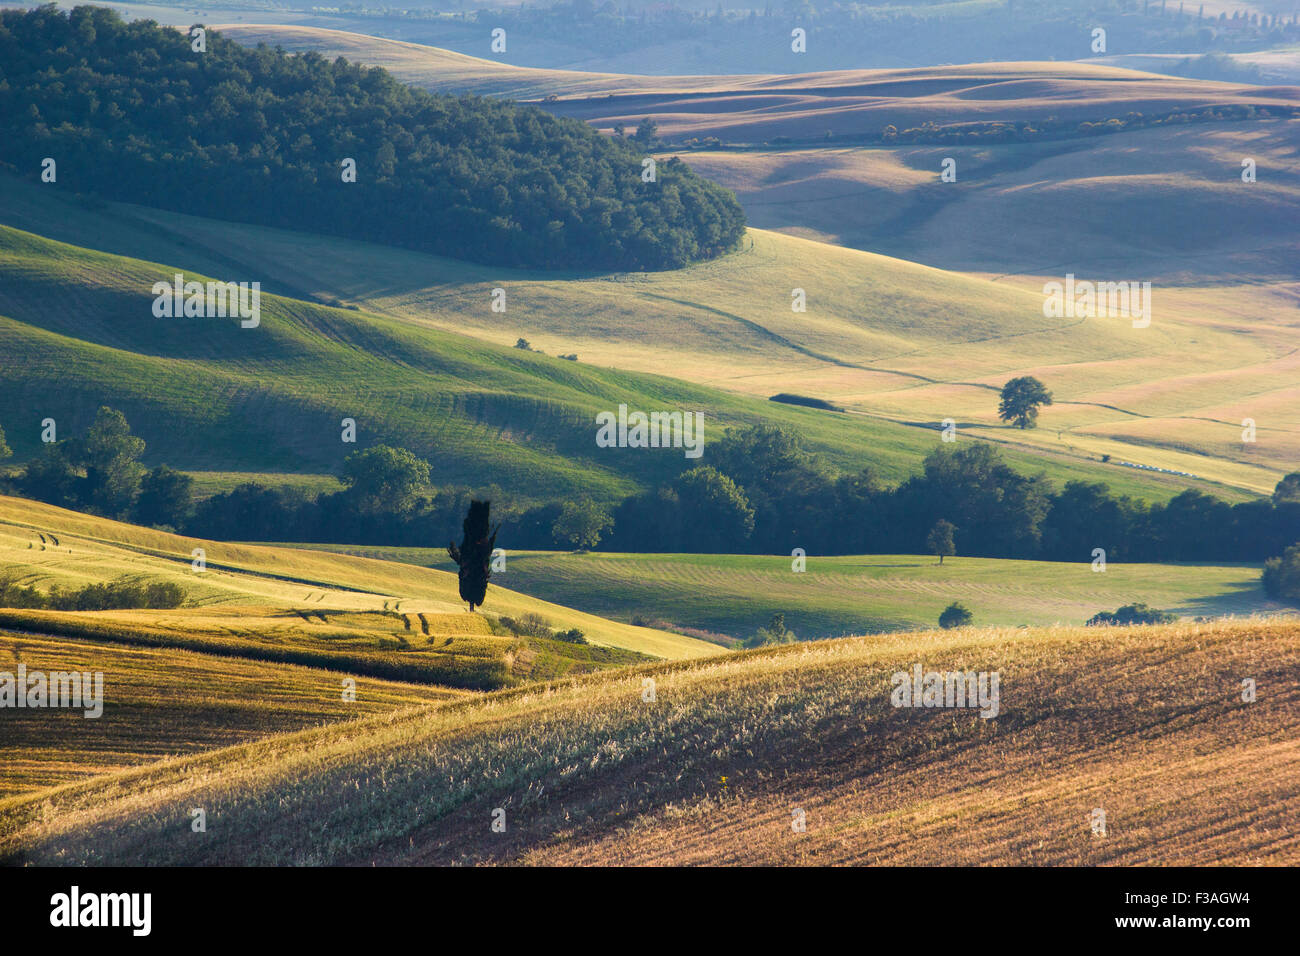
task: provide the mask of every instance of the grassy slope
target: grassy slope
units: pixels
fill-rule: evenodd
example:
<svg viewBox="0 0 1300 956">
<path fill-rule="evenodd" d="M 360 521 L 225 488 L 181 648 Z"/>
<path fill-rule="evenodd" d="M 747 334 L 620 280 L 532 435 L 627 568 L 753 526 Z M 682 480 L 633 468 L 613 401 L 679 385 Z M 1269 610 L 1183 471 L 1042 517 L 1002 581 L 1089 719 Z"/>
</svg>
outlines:
<svg viewBox="0 0 1300 956">
<path fill-rule="evenodd" d="M 0 343 L 13 360 L 0 377 L 0 397 L 10 422 L 20 416 L 55 417 L 65 435 L 104 401 L 122 409 L 159 459 L 191 468 L 336 469 L 353 447 L 339 441 L 341 418 L 355 417 L 362 445 L 382 440 L 408 447 L 433 460 L 435 481 L 486 487 L 494 483 L 523 498 L 560 496 L 578 490 L 607 499 L 674 475 L 688 465 L 681 450 L 650 452 L 597 449 L 594 440 L 596 411 L 626 403 L 634 409 L 698 408 L 706 412 L 706 439 L 728 424 L 769 419 L 796 428 L 847 468 L 863 446 L 886 447 L 905 454 L 883 464 L 898 477 L 906 473 L 934 437 L 866 420 L 850 422 L 651 375 L 621 373 L 492 345 L 410 322 L 263 295 L 261 327 L 241 330 L 234 320 L 153 318 L 151 285 L 174 269 L 70 246 L 0 227 Z M 19 454 L 36 451 L 35 432 L 8 428 Z M 458 308 L 480 301 L 474 289 L 465 289 Z"/>
<path fill-rule="evenodd" d="M 519 591 L 622 621 L 634 618 L 748 638 L 775 613 L 784 613 L 787 626 L 804 639 L 932 627 L 947 604 L 959 600 L 972 610 L 977 624 L 999 626 L 1081 624 L 1097 612 L 1140 601 L 1188 617 L 1280 612 L 1284 607 L 1268 600 L 1259 585 L 1259 567 L 1110 563 L 1104 573 L 1091 571 L 1090 559 L 1068 563 L 956 557 L 939 566 L 932 557 L 911 555 L 809 556 L 805 573 L 793 573 L 788 556 L 658 555 L 511 551 L 501 581 Z M 331 546 L 333 550 L 433 567 L 452 567 L 444 555 L 430 549 Z"/>
<path fill-rule="evenodd" d="M 1141 331 L 1120 320 L 1045 320 L 1038 293 L 888 258 L 754 230 L 744 252 L 673 273 L 563 277 L 494 271 L 384 247 L 117 206 L 101 214 L 9 179 L 0 178 L 0 218 L 56 238 L 268 282 L 267 287 L 364 303 L 367 314 L 266 299 L 272 315 L 255 351 L 244 337 L 264 330 L 158 326 L 139 299 L 139 283 L 173 270 L 78 252 L 9 231 L 0 263 L 9 278 L 0 296 L 0 338 L 29 360 L 0 382 L 14 402 L 84 417 L 99 395 L 193 423 L 185 432 L 144 435 L 187 467 L 266 467 L 334 468 L 348 448 L 337 443 L 336 421 L 350 413 L 371 434 L 434 455 L 435 480 L 498 484 L 530 495 L 575 485 L 604 496 L 682 468 L 679 456 L 594 454 L 590 414 L 625 400 L 632 408 L 701 408 L 716 424 L 763 419 L 792 426 L 843 470 L 869 463 L 894 481 L 911 472 L 934 443 L 937 423 L 952 416 L 971 434 L 1012 445 L 1012 460 L 1022 468 L 1045 467 L 1052 477 L 1103 479 L 1119 490 L 1151 498 L 1167 497 L 1189 482 L 1099 463 L 1102 454 L 1202 476 L 1201 485 L 1231 498 L 1275 485 L 1291 447 L 1284 367 L 1296 332 L 1280 316 L 1258 323 L 1257 336 L 1234 335 L 1240 314 L 1200 316 L 1196 302 Z M 996 389 L 1011 374 L 1038 372 L 1057 392 L 1037 432 L 1024 433 L 995 424 Z M 1242 380 L 1268 386 L 1244 403 L 1259 406 L 1260 443 L 1243 448 L 1219 404 L 1240 405 Z M 749 401 L 783 390 L 834 398 L 861 414 L 843 416 Z M 110 343 L 191 356 L 184 383 L 174 380 L 175 356 L 103 351 L 85 342 L 102 331 Z M 548 354 L 578 353 L 580 364 L 484 347 L 447 330 L 508 347 L 522 333 Z M 72 313 L 117 308 L 118 323 L 74 328 L 80 341 L 54 338 L 46 326 L 71 333 Z M 33 383 L 73 367 L 86 385 L 52 394 Z M 1082 431 L 1107 427 L 1118 435 L 1137 419 L 1152 432 L 1134 442 Z M 507 288 L 508 314 L 489 311 L 490 289 Z M 603 370 L 604 365 L 641 373 L 667 372 L 698 385 Z M 468 458 L 437 453 L 459 438 L 472 438 Z M 807 291 L 808 313 L 790 311 L 790 289 Z M 1187 439 L 1189 413 L 1208 431 L 1200 443 Z M 1226 369 L 1210 393 L 1202 375 L 1207 366 Z M 9 428 L 19 452 L 29 451 L 33 437 Z M 1145 388 L 1160 392 L 1161 406 L 1143 411 Z M 1134 408 L 1103 401 L 1121 388 Z"/>
<path fill-rule="evenodd" d="M 468 615 L 459 599 L 455 574 L 321 552 L 205 542 L 102 519 L 18 498 L 0 497 L 0 566 L 18 572 L 24 585 L 73 587 L 126 575 L 177 582 L 186 588 L 190 606 L 172 611 L 20 612 L 37 625 L 43 616 L 56 625 L 74 620 L 120 629 L 128 641 L 156 643 L 202 642 L 212 650 L 263 657 L 276 652 L 297 650 L 342 655 L 340 662 L 360 667 L 378 660 L 404 666 L 424 658 L 455 657 L 460 647 L 447 648 L 447 637 L 471 646 L 466 657 L 501 659 L 516 643 L 513 639 L 491 637 L 481 615 Z M 497 614 L 541 613 L 562 628 L 579 627 L 595 645 L 667 658 L 691 657 L 718 652 L 715 646 L 678 635 L 613 622 L 491 586 L 486 611 Z M 200 575 L 191 570 L 191 552 L 196 546 L 205 548 L 208 570 Z M 395 649 L 403 637 L 416 647 L 413 651 Z M 429 627 L 425 633 L 418 616 L 423 614 Z"/>
<path fill-rule="evenodd" d="M 521 689 L 473 701 L 407 711 L 172 761 L 0 802 L 0 855 L 32 863 L 97 864 L 566 862 L 675 863 L 1293 864 L 1300 860 L 1300 837 L 1290 822 L 1300 810 L 1300 690 L 1292 679 L 1300 660 L 1300 637 L 1293 623 L 1240 622 L 1128 629 L 971 630 L 825 642 Z M 898 710 L 890 706 L 891 674 L 916 663 L 933 670 L 997 670 L 1001 677 L 1001 715 L 991 720 L 941 709 Z M 188 807 L 207 809 L 208 833 L 189 832 Z M 1088 816 L 1098 806 L 1107 812 L 1108 835 L 1093 837 Z M 507 833 L 490 832 L 493 808 L 506 809 Z M 1257 681 L 1258 701 L 1241 702 L 1242 678 Z M 792 833 L 791 811 L 807 812 L 808 833 Z M 642 700 L 643 680 L 656 679 L 656 701 Z"/>
</svg>

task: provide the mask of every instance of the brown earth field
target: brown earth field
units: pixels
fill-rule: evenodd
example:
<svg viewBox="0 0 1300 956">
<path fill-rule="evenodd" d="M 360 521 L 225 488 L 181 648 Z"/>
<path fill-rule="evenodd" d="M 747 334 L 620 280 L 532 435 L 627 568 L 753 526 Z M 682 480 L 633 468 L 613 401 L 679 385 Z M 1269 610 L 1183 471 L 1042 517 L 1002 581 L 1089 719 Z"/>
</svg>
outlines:
<svg viewBox="0 0 1300 956">
<path fill-rule="evenodd" d="M 1300 682 L 1300 629 L 1291 621 L 1248 619 L 1135 628 L 970 629 L 831 640 L 617 671 L 492 693 L 472 700 L 426 705 L 159 763 L 0 802 L 0 858 L 31 864 L 850 864 L 1294 864 L 1300 860 Z M 999 673 L 998 713 L 986 719 L 974 708 L 892 706 L 893 673 L 925 670 Z M 209 832 L 195 835 L 187 825 L 189 807 L 206 807 Z M 1097 809 L 1105 813 L 1105 834 L 1092 832 Z M 1245 701 L 1244 680 L 1254 680 L 1257 698 Z"/>
</svg>

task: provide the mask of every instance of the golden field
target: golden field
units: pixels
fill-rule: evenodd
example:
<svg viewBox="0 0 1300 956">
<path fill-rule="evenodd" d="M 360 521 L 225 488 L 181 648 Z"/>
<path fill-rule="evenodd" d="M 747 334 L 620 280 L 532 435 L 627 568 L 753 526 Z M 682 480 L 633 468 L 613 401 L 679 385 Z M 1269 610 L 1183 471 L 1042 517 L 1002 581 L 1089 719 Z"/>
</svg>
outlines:
<svg viewBox="0 0 1300 956">
<path fill-rule="evenodd" d="M 451 863 L 1294 864 L 1300 857 L 1300 836 L 1292 824 L 1300 807 L 1300 686 L 1300 632 L 1294 623 L 1250 619 L 1230 622 L 1098 630 L 1071 628 L 961 630 L 826 641 L 537 684 L 460 702 L 426 705 L 157 763 L 0 802 L 0 853 L 10 862 L 37 864 L 344 864 Z M 925 669 L 997 671 L 1001 678 L 1000 713 L 988 720 L 972 709 L 896 709 L 890 702 L 892 672 Z M 198 806 L 207 812 L 208 833 L 191 832 L 188 811 Z M 1107 835 L 1093 835 L 1089 819 L 1096 808 L 1106 812 Z M 1243 679 L 1256 681 L 1258 699 L 1242 701 Z M 793 810 L 805 811 L 806 833 L 792 829 Z M 504 811 L 505 832 L 490 828 L 496 810 Z"/>
</svg>

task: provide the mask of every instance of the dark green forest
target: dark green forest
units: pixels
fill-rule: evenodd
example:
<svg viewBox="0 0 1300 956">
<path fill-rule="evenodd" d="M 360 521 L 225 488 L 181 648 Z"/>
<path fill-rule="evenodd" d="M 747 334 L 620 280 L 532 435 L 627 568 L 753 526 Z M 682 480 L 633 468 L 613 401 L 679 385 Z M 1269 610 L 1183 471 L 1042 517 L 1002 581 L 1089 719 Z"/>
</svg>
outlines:
<svg viewBox="0 0 1300 956">
<path fill-rule="evenodd" d="M 392 244 L 494 265 L 560 269 L 671 269 L 728 252 L 744 232 L 744 215 L 733 194 L 697 176 L 676 157 L 658 164 L 654 183 L 643 181 L 641 144 L 604 136 L 577 121 L 557 118 L 539 109 L 478 97 L 435 95 L 403 85 L 386 72 L 311 53 L 295 56 L 267 48 L 246 49 L 208 29 L 203 53 L 194 51 L 191 37 L 148 21 L 125 22 L 112 10 L 81 6 L 66 14 L 49 5 L 33 11 L 0 11 L 0 162 L 29 178 L 39 178 L 45 157 L 56 160 L 56 185 L 80 194 L 230 220 L 321 232 Z M 355 182 L 345 182 L 343 161 L 355 159 Z"/>
</svg>

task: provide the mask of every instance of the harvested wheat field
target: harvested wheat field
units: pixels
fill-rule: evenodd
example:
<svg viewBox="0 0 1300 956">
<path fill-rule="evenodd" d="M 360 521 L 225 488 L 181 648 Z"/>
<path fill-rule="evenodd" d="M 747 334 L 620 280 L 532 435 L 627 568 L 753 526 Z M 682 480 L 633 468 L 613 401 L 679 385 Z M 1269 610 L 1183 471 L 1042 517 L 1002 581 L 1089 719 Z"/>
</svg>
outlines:
<svg viewBox="0 0 1300 956">
<path fill-rule="evenodd" d="M 1281 620 L 1251 619 L 1155 627 L 958 630 L 812 642 L 712 659 L 652 665 L 504 691 L 461 702 L 425 705 L 157 764 L 0 802 L 0 858 L 35 864 L 1013 864 L 1293 864 L 1300 860 L 1300 683 L 1300 627 Z M 975 708 L 893 707 L 891 675 L 918 665 L 927 671 L 997 672 L 1001 685 L 994 717 Z M 208 833 L 191 833 L 188 812 L 206 808 Z M 1106 812 L 1105 834 L 1094 833 L 1095 810 Z M 794 832 L 795 809 L 805 812 L 806 832 Z M 1243 700 L 1245 679 L 1254 680 L 1255 700 Z"/>
</svg>

